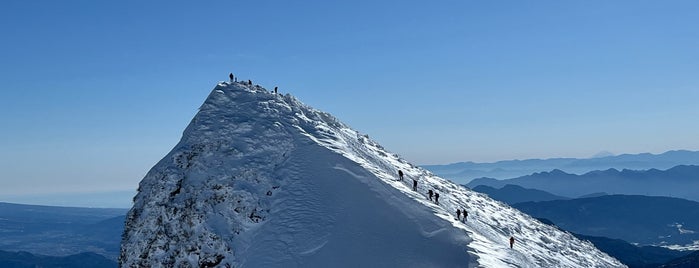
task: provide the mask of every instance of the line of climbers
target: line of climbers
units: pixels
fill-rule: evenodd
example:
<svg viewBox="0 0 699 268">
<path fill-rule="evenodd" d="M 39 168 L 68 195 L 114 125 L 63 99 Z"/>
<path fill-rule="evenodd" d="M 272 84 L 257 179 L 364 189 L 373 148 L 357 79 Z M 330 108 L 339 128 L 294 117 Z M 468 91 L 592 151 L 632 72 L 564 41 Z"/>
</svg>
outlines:
<svg viewBox="0 0 699 268">
<path fill-rule="evenodd" d="M 429 189 L 428 192 L 428 198 L 430 201 L 434 201 L 438 206 L 439 204 L 439 193 L 436 192 L 431 189 Z M 433 198 L 434 195 L 434 200 Z"/>
<path fill-rule="evenodd" d="M 234 76 L 233 73 L 229 73 L 229 78 L 231 83 L 237 83 L 237 77 Z M 248 80 L 247 83 L 243 82 L 244 83 L 248 85 L 248 86 L 252 86 L 252 81 L 250 80 Z M 279 87 L 275 86 L 274 91 L 275 94 L 278 94 L 278 88 Z"/>
<path fill-rule="evenodd" d="M 430 189 L 429 188 L 428 193 L 428 198 L 430 201 L 434 201 L 438 206 L 439 204 L 439 193 Z M 418 182 L 416 178 L 412 178 L 413 182 L 413 191 L 417 191 L 417 188 Z M 398 170 L 399 181 L 402 181 L 404 178 L 404 174 L 402 170 Z M 460 215 L 460 212 L 457 213 Z M 433 198 L 434 195 L 434 200 Z"/>
<path fill-rule="evenodd" d="M 467 222 L 468 213 L 465 208 L 458 209 L 457 207 L 456 213 L 457 219 L 463 223 Z M 439 193 L 430 189 L 429 189 L 427 193 L 429 201 L 435 201 L 435 204 L 439 205 Z M 418 182 L 416 178 L 412 178 L 413 182 L 413 191 L 417 191 L 417 186 Z M 514 237 L 510 235 L 509 242 L 510 248 L 512 249 L 515 241 Z M 404 174 L 402 170 L 398 170 L 399 181 L 403 181 L 404 177 Z M 462 217 L 463 214 L 463 219 Z"/>
</svg>

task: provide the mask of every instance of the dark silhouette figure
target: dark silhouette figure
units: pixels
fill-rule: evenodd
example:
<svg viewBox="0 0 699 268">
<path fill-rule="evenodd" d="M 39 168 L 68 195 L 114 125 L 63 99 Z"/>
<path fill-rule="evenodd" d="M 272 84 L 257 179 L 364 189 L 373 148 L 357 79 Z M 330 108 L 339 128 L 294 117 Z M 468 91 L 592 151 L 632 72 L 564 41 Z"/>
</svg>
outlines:
<svg viewBox="0 0 699 268">
<path fill-rule="evenodd" d="M 248 85 L 252 86 L 250 85 L 252 85 L 252 81 L 250 80 L 248 80 Z"/>
<path fill-rule="evenodd" d="M 234 75 L 231 73 L 229 74 L 230 82 L 234 82 Z"/>
<path fill-rule="evenodd" d="M 403 173 L 400 169 L 398 172 L 399 177 L 399 181 L 402 181 L 403 179 L 404 174 Z"/>
<path fill-rule="evenodd" d="M 458 209 L 456 211 L 457 216 L 457 220 L 461 220 L 461 211 L 462 210 Z"/>
<path fill-rule="evenodd" d="M 431 189 L 429 190 L 428 191 L 428 197 L 431 202 L 433 199 L 433 197 L 432 199 L 434 193 L 433 192 Z"/>
<path fill-rule="evenodd" d="M 416 191 L 417 191 L 417 185 L 418 183 L 416 179 L 413 179 L 413 190 Z"/>
<path fill-rule="evenodd" d="M 463 217 L 463 222 L 467 221 L 468 212 L 464 209 L 462 209 Z"/>
<path fill-rule="evenodd" d="M 509 240 L 511 250 L 513 247 L 513 245 L 515 241 L 514 237 L 511 236 Z"/>
<path fill-rule="evenodd" d="M 439 204 L 439 193 L 435 192 L 435 203 L 438 204 Z"/>
<path fill-rule="evenodd" d="M 274 91 L 274 92 L 276 95 L 278 91 L 278 87 L 275 86 Z"/>
</svg>

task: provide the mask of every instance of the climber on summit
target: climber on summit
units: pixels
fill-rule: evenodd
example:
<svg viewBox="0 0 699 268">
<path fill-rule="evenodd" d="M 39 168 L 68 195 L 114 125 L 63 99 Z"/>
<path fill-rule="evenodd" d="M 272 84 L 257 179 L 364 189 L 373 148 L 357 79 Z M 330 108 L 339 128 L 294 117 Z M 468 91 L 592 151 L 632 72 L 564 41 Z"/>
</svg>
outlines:
<svg viewBox="0 0 699 268">
<path fill-rule="evenodd" d="M 279 87 L 275 86 L 274 91 L 275 94 L 277 94 L 278 90 L 278 88 Z"/>
<path fill-rule="evenodd" d="M 248 80 L 248 85 L 252 86 L 250 85 L 252 85 L 252 81 L 250 80 Z"/>
<path fill-rule="evenodd" d="M 438 206 L 439 204 L 439 193 L 435 191 L 435 202 Z"/>
<path fill-rule="evenodd" d="M 462 222 L 468 221 L 467 220 L 468 212 L 464 209 L 462 209 L 463 218 Z"/>
<path fill-rule="evenodd" d="M 434 194 L 432 189 L 429 189 L 428 192 L 428 199 L 431 201 L 433 201 L 433 194 Z"/>
<path fill-rule="evenodd" d="M 515 241 L 514 237 L 511 236 L 509 240 L 511 250 L 513 247 L 513 245 Z"/>
<path fill-rule="evenodd" d="M 234 82 L 234 75 L 231 73 L 229 74 L 230 82 Z"/>
<path fill-rule="evenodd" d="M 400 171 L 399 169 L 398 173 L 399 177 L 399 181 L 402 181 L 403 179 L 403 175 L 404 175 L 401 169 Z"/>
<path fill-rule="evenodd" d="M 457 216 L 457 220 L 461 220 L 461 211 L 462 210 L 458 209 L 456 211 Z"/>
</svg>

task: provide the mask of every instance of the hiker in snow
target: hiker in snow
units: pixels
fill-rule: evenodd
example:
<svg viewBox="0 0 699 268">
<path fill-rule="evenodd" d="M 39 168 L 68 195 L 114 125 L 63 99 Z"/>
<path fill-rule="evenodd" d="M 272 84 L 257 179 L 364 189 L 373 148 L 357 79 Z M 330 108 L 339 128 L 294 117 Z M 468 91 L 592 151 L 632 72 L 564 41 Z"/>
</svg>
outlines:
<svg viewBox="0 0 699 268">
<path fill-rule="evenodd" d="M 252 81 L 250 80 L 248 80 L 248 85 L 252 86 L 250 85 L 252 85 Z"/>
<path fill-rule="evenodd" d="M 513 245 L 515 241 L 514 237 L 511 236 L 509 240 L 511 250 L 513 247 Z"/>
<path fill-rule="evenodd" d="M 438 204 L 439 204 L 439 199 L 438 201 L 439 197 L 439 193 L 435 191 L 435 203 Z"/>
<path fill-rule="evenodd" d="M 231 73 L 229 74 L 230 82 L 234 82 L 234 75 Z"/>
<path fill-rule="evenodd" d="M 416 191 L 417 191 L 417 185 L 418 183 L 416 179 L 413 179 L 413 190 Z"/>
<path fill-rule="evenodd" d="M 468 212 L 464 209 L 462 209 L 463 216 L 463 220 L 462 222 L 468 221 L 467 220 Z"/>
<path fill-rule="evenodd" d="M 274 91 L 274 92 L 276 95 L 278 91 L 278 87 L 275 86 Z"/>
<path fill-rule="evenodd" d="M 457 220 L 461 220 L 461 210 L 459 209 L 458 208 L 456 212 L 457 216 Z"/>
<path fill-rule="evenodd" d="M 428 190 L 428 197 L 430 201 L 434 200 L 432 199 L 433 195 L 433 190 L 429 189 L 431 190 Z"/>
<path fill-rule="evenodd" d="M 403 175 L 404 175 L 402 171 L 400 169 L 398 172 L 399 177 L 399 181 L 402 181 L 403 179 Z"/>
</svg>

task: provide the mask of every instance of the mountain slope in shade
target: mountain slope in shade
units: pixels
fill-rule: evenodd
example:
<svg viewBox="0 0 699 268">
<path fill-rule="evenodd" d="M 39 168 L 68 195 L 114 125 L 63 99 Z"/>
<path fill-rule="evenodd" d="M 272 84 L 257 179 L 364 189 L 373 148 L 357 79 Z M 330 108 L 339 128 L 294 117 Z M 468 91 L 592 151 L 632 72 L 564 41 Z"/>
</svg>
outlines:
<svg viewBox="0 0 699 268">
<path fill-rule="evenodd" d="M 595 246 L 626 264 L 631 268 L 644 268 L 657 267 L 664 263 L 677 259 L 689 254 L 691 253 L 687 251 L 672 250 L 663 247 L 651 246 L 636 246 L 620 239 L 612 239 L 604 237 L 587 236 L 578 234 L 575 234 L 576 237 L 592 242 Z"/>
<path fill-rule="evenodd" d="M 565 230 L 586 235 L 615 238 L 643 245 L 681 245 L 691 247 L 699 237 L 699 202 L 675 198 L 625 195 L 609 195 L 600 197 L 539 202 L 530 202 L 514 204 L 513 206 L 535 217 L 549 219 Z"/>
<path fill-rule="evenodd" d="M 250 86 L 240 83 L 221 83 L 211 93 L 185 131 L 181 140 L 142 180 L 133 207 L 127 216 L 120 260 L 121 267 L 369 267 L 506 267 L 623 267 L 621 263 L 596 249 L 593 245 L 542 223 L 508 206 L 436 176 L 403 160 L 329 115 L 307 106 L 292 97 L 273 94 L 258 86 Z M 461 223 L 453 217 L 457 208 L 465 208 L 470 212 L 468 221 Z M 441 193 L 439 205 L 427 200 L 425 194 L 429 188 Z M 510 249 L 507 241 L 512 234 L 517 240 L 514 249 Z M 407 176 L 400 182 L 395 176 L 400 168 Z M 412 178 L 419 181 L 417 191 L 412 190 Z"/>
<path fill-rule="evenodd" d="M 558 200 L 566 200 L 571 198 L 555 195 L 541 190 L 524 188 L 516 185 L 506 185 L 499 189 L 483 185 L 480 185 L 473 188 L 472 190 L 486 194 L 493 199 L 501 201 L 511 205 L 516 203 L 545 201 Z"/>
<path fill-rule="evenodd" d="M 658 267 L 661 268 L 695 268 L 699 267 L 699 251 L 696 251 L 684 257 L 678 258 L 660 266 Z"/>
<path fill-rule="evenodd" d="M 664 263 L 683 257 L 691 253 L 686 251 L 671 250 L 663 247 L 649 246 L 636 246 L 623 240 L 604 237 L 589 236 L 572 233 L 578 238 L 592 242 L 598 248 L 608 254 L 616 258 L 631 268 L 654 268 L 659 266 Z M 543 223 L 555 226 L 555 224 L 548 219 L 536 218 Z"/>
</svg>

